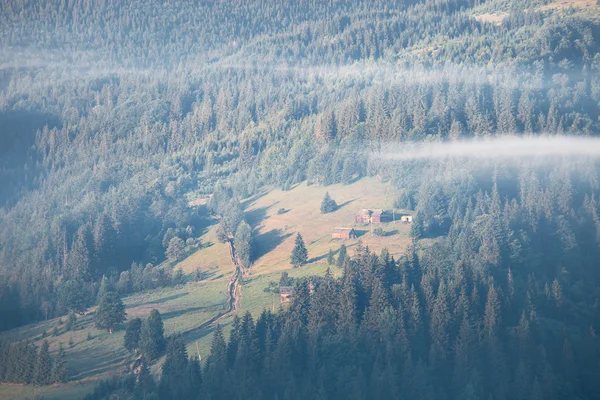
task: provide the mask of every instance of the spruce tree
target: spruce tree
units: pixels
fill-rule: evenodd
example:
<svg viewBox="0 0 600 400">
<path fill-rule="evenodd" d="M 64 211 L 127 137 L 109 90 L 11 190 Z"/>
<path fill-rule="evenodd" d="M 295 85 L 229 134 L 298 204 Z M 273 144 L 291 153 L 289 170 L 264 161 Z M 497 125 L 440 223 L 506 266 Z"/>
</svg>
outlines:
<svg viewBox="0 0 600 400">
<path fill-rule="evenodd" d="M 59 345 L 59 349 L 54 359 L 52 370 L 52 383 L 62 383 L 66 382 L 68 378 L 68 374 L 67 365 L 65 359 L 65 352 L 62 343 Z"/>
<path fill-rule="evenodd" d="M 124 346 L 129 352 L 133 352 L 135 349 L 139 348 L 140 336 L 142 324 L 142 320 L 139 318 L 134 318 L 129 321 L 127 325 L 125 334 L 124 339 Z"/>
<path fill-rule="evenodd" d="M 333 265 L 335 262 L 335 256 L 333 251 L 330 247 L 327 259 L 327 264 L 329 265 Z"/>
<path fill-rule="evenodd" d="M 118 294 L 113 291 L 108 291 L 101 298 L 95 314 L 95 326 L 99 329 L 107 329 L 111 334 L 117 325 L 125 321 L 126 314 L 124 306 Z"/>
<path fill-rule="evenodd" d="M 347 249 L 344 243 L 340 247 L 338 254 L 337 265 L 339 267 L 343 267 L 347 257 Z"/>
<path fill-rule="evenodd" d="M 336 210 L 337 208 L 337 203 L 330 196 L 328 192 L 327 191 L 322 201 L 320 209 L 321 213 L 324 214 L 332 212 Z"/>
<path fill-rule="evenodd" d="M 67 331 L 71 331 L 75 329 L 77 318 L 75 313 L 72 309 L 68 314 L 66 323 L 65 328 Z"/>
<path fill-rule="evenodd" d="M 308 253 L 306 248 L 302 237 L 300 233 L 298 233 L 295 240 L 295 246 L 292 252 L 291 257 L 291 265 L 295 268 L 299 267 L 307 263 L 308 257 Z"/>
<path fill-rule="evenodd" d="M 162 368 L 162 374 L 158 389 L 159 397 L 165 399 L 187 399 L 191 397 L 189 380 L 187 376 L 188 368 L 188 357 L 185 345 L 180 337 L 174 337 L 169 340 L 166 351 L 166 358 Z"/>
<path fill-rule="evenodd" d="M 141 327 L 139 347 L 143 355 L 150 361 L 155 359 L 163 351 L 165 342 L 164 335 L 164 328 L 161 316 L 157 309 L 153 309 L 146 320 L 144 320 Z"/>
<path fill-rule="evenodd" d="M 152 395 L 156 393 L 156 384 L 152 376 L 146 360 L 142 356 L 141 362 L 140 369 L 139 373 L 137 377 L 137 381 L 134 390 L 134 400 L 144 400 L 148 399 Z"/>
<path fill-rule="evenodd" d="M 106 275 L 103 275 L 101 281 L 99 289 L 96 298 L 96 304 L 99 304 L 104 295 L 111 290 L 110 284 Z"/>
<path fill-rule="evenodd" d="M 49 352 L 49 346 L 48 341 L 44 340 L 41 346 L 36 360 L 34 374 L 34 383 L 37 385 L 47 385 L 51 383 L 52 374 L 51 359 Z"/>
</svg>

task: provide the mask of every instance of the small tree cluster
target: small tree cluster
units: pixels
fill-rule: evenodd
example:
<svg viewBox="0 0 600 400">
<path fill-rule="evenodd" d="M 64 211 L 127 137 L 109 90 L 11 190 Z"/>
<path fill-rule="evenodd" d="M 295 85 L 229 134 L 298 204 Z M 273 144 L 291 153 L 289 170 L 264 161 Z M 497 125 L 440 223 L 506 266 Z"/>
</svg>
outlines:
<svg viewBox="0 0 600 400">
<path fill-rule="evenodd" d="M 163 322 L 159 310 L 153 309 L 147 319 L 134 318 L 128 322 L 124 338 L 124 346 L 128 351 L 133 352 L 138 350 L 142 353 L 146 360 L 151 361 L 157 358 L 164 349 L 165 343 Z"/>
<path fill-rule="evenodd" d="M 65 359 L 65 354 L 62 343 L 54 356 L 50 354 L 49 344 L 45 339 L 39 348 L 39 350 L 35 344 L 24 341 L 11 343 L 5 342 L 0 342 L 0 382 L 5 382 L 27 384 L 33 384 L 41 386 L 49 385 L 55 383 L 62 383 L 67 381 L 68 377 L 67 365 Z"/>
</svg>

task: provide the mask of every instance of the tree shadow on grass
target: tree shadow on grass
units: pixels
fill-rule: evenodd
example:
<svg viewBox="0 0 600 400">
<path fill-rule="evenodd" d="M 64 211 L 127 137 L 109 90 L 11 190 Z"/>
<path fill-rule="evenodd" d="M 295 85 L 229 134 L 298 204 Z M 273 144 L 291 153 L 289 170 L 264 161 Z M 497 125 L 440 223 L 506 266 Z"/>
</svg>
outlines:
<svg viewBox="0 0 600 400">
<path fill-rule="evenodd" d="M 87 348 L 79 350 L 66 349 L 66 359 L 69 370 L 69 378 L 72 380 L 77 380 L 112 371 L 118 368 L 126 358 L 127 354 L 124 348 L 117 351 L 106 346 L 98 346 L 94 348 Z"/>
<path fill-rule="evenodd" d="M 212 334 L 216 328 L 217 323 L 214 323 L 200 329 L 194 328 L 180 334 L 182 338 L 185 342 L 194 342 Z"/>
<path fill-rule="evenodd" d="M 254 227 L 257 225 L 267 217 L 267 212 L 270 207 L 270 206 L 266 207 L 263 207 L 249 211 L 246 212 L 245 215 L 247 223 L 251 226 Z"/>
<path fill-rule="evenodd" d="M 311 258 L 306 262 L 310 263 L 314 263 L 322 260 L 327 258 L 328 257 L 328 253 L 325 254 Z"/>
<path fill-rule="evenodd" d="M 241 202 L 241 206 L 244 210 L 254 204 L 261 198 L 268 194 L 269 192 L 265 190 Z"/>
<path fill-rule="evenodd" d="M 253 256 L 254 260 L 259 258 L 273 250 L 280 244 L 292 235 L 292 233 L 284 234 L 281 229 L 274 229 L 264 233 L 256 236 L 254 240 Z"/>
<path fill-rule="evenodd" d="M 210 307 L 204 307 L 198 306 L 200 307 L 190 307 L 183 309 L 174 311 L 170 311 L 162 313 L 161 314 L 162 320 L 166 320 L 174 318 L 179 317 L 186 314 L 191 313 L 198 311 L 205 310 L 210 310 Z"/>
<path fill-rule="evenodd" d="M 133 308 L 138 307 L 143 305 L 154 304 L 160 304 L 183 297 L 189 294 L 189 292 L 184 292 L 186 293 L 180 293 L 150 301 L 148 301 L 142 300 L 142 301 L 130 304 L 126 304 L 127 308 Z M 144 292 L 139 292 L 142 293 Z"/>
<path fill-rule="evenodd" d="M 182 293 L 176 294 L 159 299 L 147 302 L 144 304 L 159 304 L 164 303 L 168 301 L 177 299 L 188 295 L 189 293 L 190 292 L 186 292 Z"/>
<path fill-rule="evenodd" d="M 343 203 L 337 205 L 336 211 L 356 201 L 357 200 L 356 198 L 351 200 L 346 201 Z"/>
<path fill-rule="evenodd" d="M 355 229 L 355 231 L 358 239 L 359 238 L 363 236 L 370 231 L 368 230 L 361 230 Z"/>
</svg>

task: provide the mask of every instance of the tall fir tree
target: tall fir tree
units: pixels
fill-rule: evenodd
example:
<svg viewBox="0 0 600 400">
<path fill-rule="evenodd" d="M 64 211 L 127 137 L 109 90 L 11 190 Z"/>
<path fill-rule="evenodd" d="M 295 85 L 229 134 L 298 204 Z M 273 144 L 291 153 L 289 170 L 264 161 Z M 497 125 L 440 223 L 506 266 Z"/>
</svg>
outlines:
<svg viewBox="0 0 600 400">
<path fill-rule="evenodd" d="M 49 385 L 52 381 L 52 370 L 51 359 L 49 351 L 49 343 L 45 340 L 41 344 L 37 357 L 35 365 L 34 376 L 34 383 L 37 385 Z"/>
<path fill-rule="evenodd" d="M 58 351 L 54 359 L 52 370 L 52 382 L 57 383 L 62 383 L 67 382 L 68 378 L 68 367 L 65 358 L 65 352 L 62 343 L 60 343 Z"/>
<path fill-rule="evenodd" d="M 157 358 L 164 349 L 165 343 L 163 322 L 159 310 L 153 309 L 148 318 L 143 321 L 142 324 L 140 334 L 140 350 L 149 362 Z"/>
<path fill-rule="evenodd" d="M 305 245 L 302 237 L 300 233 L 298 233 L 295 240 L 295 246 L 292 252 L 291 257 L 291 265 L 295 268 L 299 267 L 307 263 L 308 257 L 308 252 Z"/>
<path fill-rule="evenodd" d="M 95 326 L 99 329 L 105 329 L 112 334 L 113 330 L 121 323 L 125 321 L 126 317 L 126 314 L 124 306 L 120 297 L 115 291 L 107 291 L 102 297 L 99 302 L 95 315 Z"/>
<path fill-rule="evenodd" d="M 129 352 L 133 352 L 135 350 L 139 348 L 140 337 L 142 324 L 142 320 L 139 318 L 134 318 L 128 321 L 125 333 L 124 340 L 124 346 Z"/>
</svg>

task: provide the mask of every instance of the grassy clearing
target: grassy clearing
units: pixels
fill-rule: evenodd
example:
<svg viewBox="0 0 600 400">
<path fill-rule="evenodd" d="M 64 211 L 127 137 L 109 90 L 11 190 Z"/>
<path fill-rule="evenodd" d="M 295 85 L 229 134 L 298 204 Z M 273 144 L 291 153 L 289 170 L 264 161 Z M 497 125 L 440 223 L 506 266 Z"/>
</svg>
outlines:
<svg viewBox="0 0 600 400">
<path fill-rule="evenodd" d="M 331 238 L 331 231 L 336 227 L 354 227 L 363 243 L 377 253 L 386 247 L 395 258 L 403 254 L 410 242 L 409 234 L 410 226 L 399 222 L 393 223 L 384 223 L 379 225 L 390 234 L 383 237 L 373 236 L 369 231 L 369 226 L 355 223 L 354 216 L 362 208 L 379 208 L 391 210 L 395 194 L 389 185 L 384 184 L 373 178 L 365 178 L 351 185 L 334 185 L 326 187 L 310 186 L 303 183 L 289 191 L 274 190 L 262 196 L 246 201 L 246 212 L 250 223 L 255 229 L 255 253 L 256 259 L 251 270 L 252 275 L 268 274 L 290 269 L 289 256 L 292 250 L 296 233 L 301 233 L 309 252 L 309 264 L 324 262 L 330 249 L 337 251 L 344 241 Z M 320 204 L 327 191 L 340 207 L 336 211 L 328 214 L 320 214 Z M 352 248 L 357 244 L 357 240 L 345 240 L 346 247 Z M 284 214 L 278 214 L 279 209 L 285 209 Z M 397 210 L 397 219 L 402 210 Z"/>
</svg>

